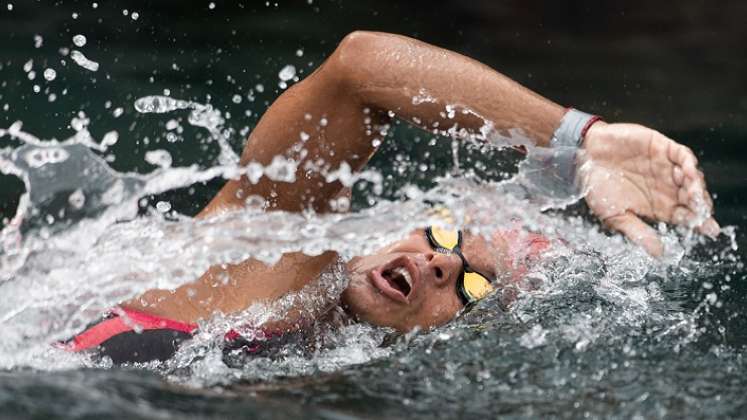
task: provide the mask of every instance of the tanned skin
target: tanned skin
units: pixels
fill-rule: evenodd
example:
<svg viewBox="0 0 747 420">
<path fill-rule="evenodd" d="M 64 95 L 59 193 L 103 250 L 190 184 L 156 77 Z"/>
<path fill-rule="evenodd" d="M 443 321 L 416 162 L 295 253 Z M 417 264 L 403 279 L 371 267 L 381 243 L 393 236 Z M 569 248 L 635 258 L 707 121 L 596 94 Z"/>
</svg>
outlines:
<svg viewBox="0 0 747 420">
<path fill-rule="evenodd" d="M 204 218 L 244 207 L 247 197 L 258 196 L 265 200 L 268 210 L 329 212 L 331 200 L 345 193 L 341 182 L 326 182 L 320 169 L 334 170 L 344 163 L 356 171 L 364 167 L 383 139 L 379 129 L 390 122 L 392 115 L 427 130 L 450 130 L 477 136 L 487 123 L 500 133 L 519 128 L 533 145 L 546 147 L 565 112 L 565 108 L 525 88 L 487 66 L 465 56 L 403 36 L 369 32 L 355 32 L 345 37 L 331 56 L 312 74 L 283 93 L 269 108 L 250 135 L 241 157 L 241 166 L 256 162 L 267 166 L 278 155 L 298 162 L 295 183 L 276 182 L 264 177 L 254 185 L 245 177 L 229 180 L 197 217 Z M 692 224 L 698 214 L 711 213 L 712 203 L 692 150 L 653 130 L 636 124 L 607 124 L 599 121 L 588 130 L 583 145 L 586 157 L 594 162 L 584 179 L 587 205 L 607 227 L 619 231 L 657 257 L 664 251 L 657 233 L 641 219 L 677 224 Z M 273 267 L 252 259 L 222 267 L 212 267 L 200 278 L 173 291 L 153 290 L 122 305 L 129 308 L 187 322 L 209 318 L 216 310 L 226 314 L 238 312 L 257 302 L 274 300 L 309 283 L 338 259 L 336 253 L 328 252 L 314 258 L 298 253 L 285 254 Z M 705 217 L 696 229 L 713 237 L 720 231 L 713 217 Z M 413 249 L 428 259 L 426 246 L 416 242 Z M 455 260 L 439 260 L 431 264 L 455 264 Z M 439 314 L 437 324 L 449 315 Z M 428 324 L 427 313 L 419 323 Z M 445 113 L 447 104 L 456 112 Z"/>
</svg>

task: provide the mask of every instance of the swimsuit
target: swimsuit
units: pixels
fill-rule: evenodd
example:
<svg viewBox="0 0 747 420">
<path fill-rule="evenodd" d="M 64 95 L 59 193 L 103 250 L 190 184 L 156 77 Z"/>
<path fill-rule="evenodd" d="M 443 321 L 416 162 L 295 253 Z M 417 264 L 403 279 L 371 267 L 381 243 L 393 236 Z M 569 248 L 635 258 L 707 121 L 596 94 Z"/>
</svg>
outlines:
<svg viewBox="0 0 747 420">
<path fill-rule="evenodd" d="M 101 320 L 89 326 L 82 332 L 58 346 L 74 353 L 93 349 L 100 356 L 109 357 L 114 364 L 151 362 L 155 360 L 165 361 L 174 355 L 182 342 L 191 338 L 198 330 L 197 324 L 182 322 L 130 309 L 118 308 L 109 313 Z M 259 329 L 252 334 L 254 338 L 248 339 L 231 328 L 224 336 L 223 348 L 224 362 L 229 358 L 235 360 L 247 355 L 263 357 L 271 357 L 276 354 L 279 347 L 292 342 L 305 345 L 306 337 L 302 334 L 285 333 L 279 330 Z"/>
<path fill-rule="evenodd" d="M 101 320 L 91 325 L 85 330 L 61 345 L 64 349 L 75 352 L 92 349 L 97 349 L 100 355 L 110 357 L 115 364 L 119 364 L 127 362 L 146 362 L 154 360 L 165 360 L 174 355 L 180 343 L 192 337 L 197 328 L 196 324 L 185 323 L 133 310 L 119 308 L 107 315 Z"/>
</svg>

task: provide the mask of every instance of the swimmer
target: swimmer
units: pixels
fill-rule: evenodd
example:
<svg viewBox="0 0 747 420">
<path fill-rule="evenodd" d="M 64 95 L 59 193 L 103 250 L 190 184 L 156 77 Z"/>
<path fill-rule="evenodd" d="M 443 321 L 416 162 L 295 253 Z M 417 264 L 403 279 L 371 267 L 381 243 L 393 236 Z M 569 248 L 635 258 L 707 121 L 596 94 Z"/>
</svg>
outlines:
<svg viewBox="0 0 747 420">
<path fill-rule="evenodd" d="M 340 182 L 328 182 L 313 166 L 321 163 L 331 169 L 346 163 L 354 170 L 362 169 L 379 147 L 379 133 L 371 128 L 389 123 L 394 116 L 424 129 L 454 130 L 477 135 L 488 121 L 497 130 L 520 129 L 535 146 L 553 149 L 557 144 L 578 146 L 594 164 L 582 178 L 586 203 L 602 224 L 621 233 L 656 257 L 664 250 L 657 233 L 644 220 L 686 225 L 712 210 L 712 202 L 692 150 L 642 125 L 603 122 L 598 118 L 558 105 L 470 58 L 400 35 L 356 31 L 345 37 L 331 56 L 309 76 L 283 93 L 268 109 L 251 134 L 240 159 L 242 166 L 254 161 L 267 166 L 277 155 L 299 161 L 294 183 L 277 182 L 264 177 L 255 185 L 245 177 L 228 181 L 197 217 L 206 218 L 243 208 L 248 198 L 256 195 L 265 201 L 267 210 L 328 212 L 331 200 L 347 193 Z M 516 278 L 509 256 L 511 247 L 526 247 L 535 258 L 550 245 L 548 240 L 537 235 L 513 235 L 499 232 L 489 238 L 427 226 L 371 255 L 357 257 L 345 263 L 351 281 L 338 303 L 352 319 L 404 332 L 441 325 L 498 286 L 496 279 Z M 273 301 L 312 282 L 339 260 L 332 251 L 314 257 L 289 252 L 271 267 L 253 258 L 234 265 L 214 266 L 195 281 L 173 290 L 152 290 L 120 306 L 110 316 L 67 342 L 72 351 L 103 347 L 116 362 L 164 359 L 173 354 L 179 341 L 186 339 L 197 329 L 196 322 L 211 318 L 215 313 L 234 314 L 257 302 Z M 713 217 L 706 217 L 696 230 L 714 238 L 720 231 Z M 300 326 L 297 320 L 288 319 L 271 327 L 280 335 Z M 468 112 L 443 113 L 447 104 Z M 238 340 L 236 333 L 228 333 L 227 339 Z M 135 334 L 133 323 L 144 332 Z"/>
</svg>

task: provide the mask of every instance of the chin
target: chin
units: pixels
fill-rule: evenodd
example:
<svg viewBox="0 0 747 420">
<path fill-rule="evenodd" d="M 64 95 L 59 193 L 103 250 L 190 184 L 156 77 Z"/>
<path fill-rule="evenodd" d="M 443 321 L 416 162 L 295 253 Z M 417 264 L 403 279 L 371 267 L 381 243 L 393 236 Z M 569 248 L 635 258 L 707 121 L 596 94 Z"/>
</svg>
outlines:
<svg viewBox="0 0 747 420">
<path fill-rule="evenodd" d="M 363 321 L 369 322 L 371 308 L 381 304 L 376 301 L 374 294 L 376 292 L 370 284 L 368 284 L 368 280 L 364 274 L 360 273 L 351 273 L 351 277 L 348 285 L 341 295 L 341 301 L 346 311 L 357 319 Z"/>
<path fill-rule="evenodd" d="M 382 327 L 390 327 L 402 331 L 401 326 L 397 325 L 395 318 L 394 308 L 383 295 L 371 285 L 366 275 L 359 272 L 351 273 L 351 278 L 348 286 L 343 292 L 341 298 L 341 302 L 347 313 L 359 321 Z"/>
</svg>

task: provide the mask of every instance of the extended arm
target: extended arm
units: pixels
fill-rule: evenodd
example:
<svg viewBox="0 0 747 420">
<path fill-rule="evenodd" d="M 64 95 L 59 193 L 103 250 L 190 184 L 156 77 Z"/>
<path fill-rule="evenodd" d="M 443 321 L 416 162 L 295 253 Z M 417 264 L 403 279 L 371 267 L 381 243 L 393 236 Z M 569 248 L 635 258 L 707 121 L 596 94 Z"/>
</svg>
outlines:
<svg viewBox="0 0 747 420">
<path fill-rule="evenodd" d="M 546 144 L 565 111 L 562 107 L 532 92 L 486 66 L 465 56 L 406 37 L 380 33 L 356 32 L 347 36 L 319 69 L 279 97 L 252 132 L 242 155 L 241 163 L 245 165 L 252 161 L 267 165 L 278 155 L 294 159 L 298 164 L 295 183 L 273 182 L 265 177 L 254 185 L 246 178 L 229 182 L 203 212 L 205 216 L 222 208 L 240 207 L 249 195 L 258 195 L 268 200 L 270 208 L 296 211 L 307 208 L 323 211 L 327 209 L 328 203 L 343 187 L 337 182 L 327 183 L 318 168 L 322 166 L 334 170 L 344 161 L 355 170 L 365 165 L 382 139 L 381 127 L 389 122 L 390 112 L 425 129 L 432 130 L 464 129 L 467 133 L 478 134 L 488 123 L 498 130 L 520 127 L 529 138 L 539 144 Z M 455 107 L 453 114 L 446 111 L 446 105 Z"/>
<path fill-rule="evenodd" d="M 253 161 L 267 166 L 279 155 L 296 164 L 295 181 L 279 182 L 263 177 L 255 184 L 245 177 L 228 182 L 200 215 L 205 216 L 224 209 L 241 207 L 248 196 L 257 195 L 266 200 L 268 208 L 295 211 L 311 208 L 318 211 L 327 211 L 330 202 L 342 189 L 341 182 L 325 182 L 324 173 L 346 163 L 354 170 L 363 167 L 382 141 L 382 130 L 394 115 L 428 130 L 460 129 L 462 134 L 484 135 L 484 129 L 502 131 L 519 128 L 536 146 L 547 146 L 565 111 L 563 107 L 532 92 L 475 60 L 407 37 L 382 33 L 356 32 L 347 36 L 319 69 L 279 97 L 263 117 L 250 136 L 241 158 L 243 166 Z M 638 218 L 691 225 L 712 236 L 718 234 L 718 225 L 710 216 L 712 204 L 692 151 L 655 131 L 639 125 L 597 123 L 589 131 L 584 142 L 585 158 L 592 161 L 584 178 L 590 208 L 607 226 L 620 231 L 655 255 L 661 254 L 662 249 L 655 232 Z"/>
</svg>

